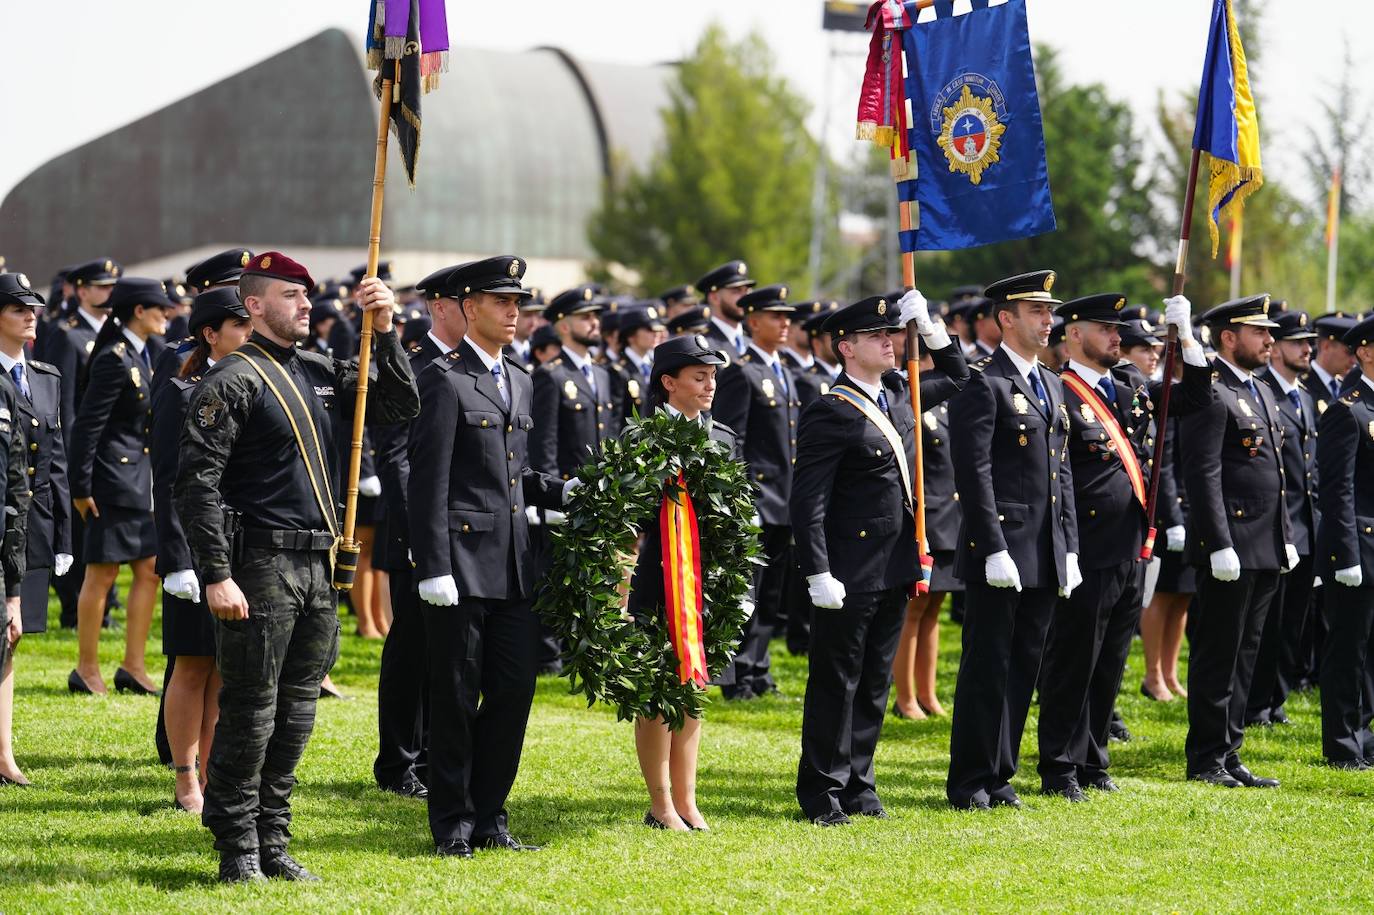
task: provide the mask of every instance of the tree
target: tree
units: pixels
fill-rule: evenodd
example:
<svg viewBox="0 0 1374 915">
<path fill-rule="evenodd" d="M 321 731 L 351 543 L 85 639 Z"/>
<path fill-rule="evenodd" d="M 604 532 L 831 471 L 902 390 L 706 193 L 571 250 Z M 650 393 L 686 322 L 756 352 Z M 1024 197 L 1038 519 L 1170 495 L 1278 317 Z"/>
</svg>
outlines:
<svg viewBox="0 0 1374 915">
<path fill-rule="evenodd" d="M 651 294 L 672 285 L 693 280 L 704 271 L 731 258 L 743 257 L 760 282 L 778 282 L 809 289 L 809 278 L 805 276 L 811 230 L 810 205 L 818 148 L 804 126 L 808 103 L 776 74 L 770 50 L 757 34 L 732 43 L 720 27 L 707 28 L 691 57 L 681 63 L 663 118 L 664 144 L 643 173 L 617 168 L 606 186 L 602 207 L 590 220 L 589 240 L 601 262 L 592 272 L 604 275 L 617 263 L 639 274 L 639 291 Z"/>
</svg>

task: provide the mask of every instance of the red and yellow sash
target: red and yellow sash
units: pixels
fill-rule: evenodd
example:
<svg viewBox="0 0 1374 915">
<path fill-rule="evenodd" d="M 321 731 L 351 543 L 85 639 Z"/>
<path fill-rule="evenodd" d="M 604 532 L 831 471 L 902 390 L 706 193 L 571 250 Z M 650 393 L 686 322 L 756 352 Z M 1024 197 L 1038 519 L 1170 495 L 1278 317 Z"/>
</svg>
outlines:
<svg viewBox="0 0 1374 915">
<path fill-rule="evenodd" d="M 661 506 L 660 525 L 665 593 L 665 609 L 671 638 L 679 663 L 680 682 L 693 682 L 702 687 L 707 685 L 708 677 L 703 634 L 703 607 L 700 544 L 697 518 L 683 475 L 680 471 L 676 481 L 666 487 Z"/>
<path fill-rule="evenodd" d="M 1061 375 L 1062 380 L 1090 409 L 1097 420 L 1105 429 L 1117 455 L 1121 460 L 1136 496 L 1142 507 L 1146 507 L 1147 499 L 1145 478 L 1133 447 L 1121 428 L 1115 414 L 1086 382 L 1071 369 L 1067 369 Z"/>
</svg>

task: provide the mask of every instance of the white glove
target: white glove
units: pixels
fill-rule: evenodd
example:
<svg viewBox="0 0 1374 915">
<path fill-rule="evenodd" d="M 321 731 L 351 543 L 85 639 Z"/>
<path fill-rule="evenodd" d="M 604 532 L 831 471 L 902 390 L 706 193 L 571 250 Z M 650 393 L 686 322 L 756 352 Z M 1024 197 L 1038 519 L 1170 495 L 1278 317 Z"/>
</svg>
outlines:
<svg viewBox="0 0 1374 915">
<path fill-rule="evenodd" d="M 1008 551 L 1004 550 L 989 555 L 985 561 L 985 577 L 989 586 L 1001 588 L 1013 588 L 1018 592 L 1022 590 L 1022 586 L 1018 570 Z"/>
<path fill-rule="evenodd" d="M 71 568 L 74 561 L 74 555 L 63 553 L 58 553 L 55 557 L 54 573 L 56 577 L 63 577 Z"/>
<path fill-rule="evenodd" d="M 752 618 L 756 608 L 755 602 L 747 598 L 742 600 L 741 607 L 745 614 L 746 618 Z"/>
<path fill-rule="evenodd" d="M 1291 571 L 1295 568 L 1299 561 L 1299 556 L 1295 545 L 1290 543 L 1285 545 L 1285 550 L 1287 562 L 1285 571 Z"/>
<path fill-rule="evenodd" d="M 378 476 L 374 475 L 359 480 L 358 487 L 359 494 L 366 497 L 378 497 L 381 493 L 381 484 Z"/>
<path fill-rule="evenodd" d="M 528 524 L 537 525 L 541 523 L 539 516 L 537 507 L 531 505 L 526 508 L 525 512 Z"/>
<path fill-rule="evenodd" d="M 163 585 L 165 591 L 177 597 L 197 603 L 200 601 L 201 589 L 197 576 L 193 570 L 180 570 L 170 574 L 164 578 Z"/>
<path fill-rule="evenodd" d="M 1058 591 L 1062 598 L 1069 598 L 1073 590 L 1081 584 L 1083 580 L 1078 559 L 1078 553 L 1066 553 L 1065 557 L 1066 577 L 1066 585 Z"/>
<path fill-rule="evenodd" d="M 1318 588 L 1322 587 L 1322 578 L 1319 576 L 1314 576 L 1312 588 Z"/>
<path fill-rule="evenodd" d="M 1180 295 L 1165 299 L 1165 323 L 1177 328 L 1181 352 L 1185 363 L 1195 367 L 1205 367 L 1207 363 L 1205 355 L 1193 336 L 1191 321 L 1192 304 L 1187 297 Z"/>
<path fill-rule="evenodd" d="M 455 606 L 459 601 L 459 595 L 455 579 L 451 574 L 439 577 L 420 580 L 418 591 L 422 600 L 434 606 Z"/>
<path fill-rule="evenodd" d="M 847 595 L 843 583 L 834 578 L 829 572 L 807 576 L 808 588 L 809 595 L 813 605 L 818 608 L 833 610 L 842 609 L 844 601 Z"/>
<path fill-rule="evenodd" d="M 1241 569 L 1239 557 L 1234 548 L 1226 548 L 1210 553 L 1210 560 L 1212 575 L 1216 580 L 1229 582 L 1239 580 Z"/>
<path fill-rule="evenodd" d="M 1335 581 L 1340 584 L 1347 587 L 1360 587 L 1362 584 L 1362 569 L 1360 564 L 1349 568 L 1336 571 L 1334 574 Z"/>
<path fill-rule="evenodd" d="M 1165 532 L 1166 538 L 1166 549 L 1170 552 L 1181 552 L 1185 549 L 1186 535 L 1186 528 L 1182 525 L 1177 525 L 1167 528 Z"/>
<path fill-rule="evenodd" d="M 565 482 L 562 489 L 561 504 L 566 505 L 573 494 L 577 489 L 581 488 L 584 484 L 579 478 L 574 477 Z"/>
<path fill-rule="evenodd" d="M 565 514 L 559 511 L 550 509 L 544 510 L 544 524 L 551 526 L 556 526 L 565 523 L 566 518 Z"/>
<path fill-rule="evenodd" d="M 904 294 L 897 304 L 900 312 L 899 323 L 904 326 L 914 321 L 918 332 L 923 335 L 932 331 L 935 326 L 930 317 L 927 300 L 919 290 L 913 289 Z"/>
</svg>

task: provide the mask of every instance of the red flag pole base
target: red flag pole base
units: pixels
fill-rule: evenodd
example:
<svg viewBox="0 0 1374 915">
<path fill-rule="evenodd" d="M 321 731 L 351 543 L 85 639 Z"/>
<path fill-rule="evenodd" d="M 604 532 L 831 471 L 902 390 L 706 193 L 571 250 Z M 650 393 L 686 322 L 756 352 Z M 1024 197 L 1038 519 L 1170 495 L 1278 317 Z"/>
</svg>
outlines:
<svg viewBox="0 0 1374 915">
<path fill-rule="evenodd" d="M 1140 558 L 1147 561 L 1152 558 L 1153 550 L 1157 533 L 1155 526 L 1148 529 L 1147 535 L 1141 550 Z"/>
</svg>

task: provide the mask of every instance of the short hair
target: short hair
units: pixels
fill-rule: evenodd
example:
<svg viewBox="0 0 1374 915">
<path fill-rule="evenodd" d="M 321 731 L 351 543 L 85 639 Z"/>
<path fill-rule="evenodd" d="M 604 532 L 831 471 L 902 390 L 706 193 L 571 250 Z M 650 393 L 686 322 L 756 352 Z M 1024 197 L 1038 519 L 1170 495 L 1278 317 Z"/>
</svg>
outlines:
<svg viewBox="0 0 1374 915">
<path fill-rule="evenodd" d="M 273 278 L 258 274 L 246 273 L 238 279 L 238 288 L 240 299 L 245 301 L 249 297 L 262 297 L 266 292 Z"/>
</svg>

